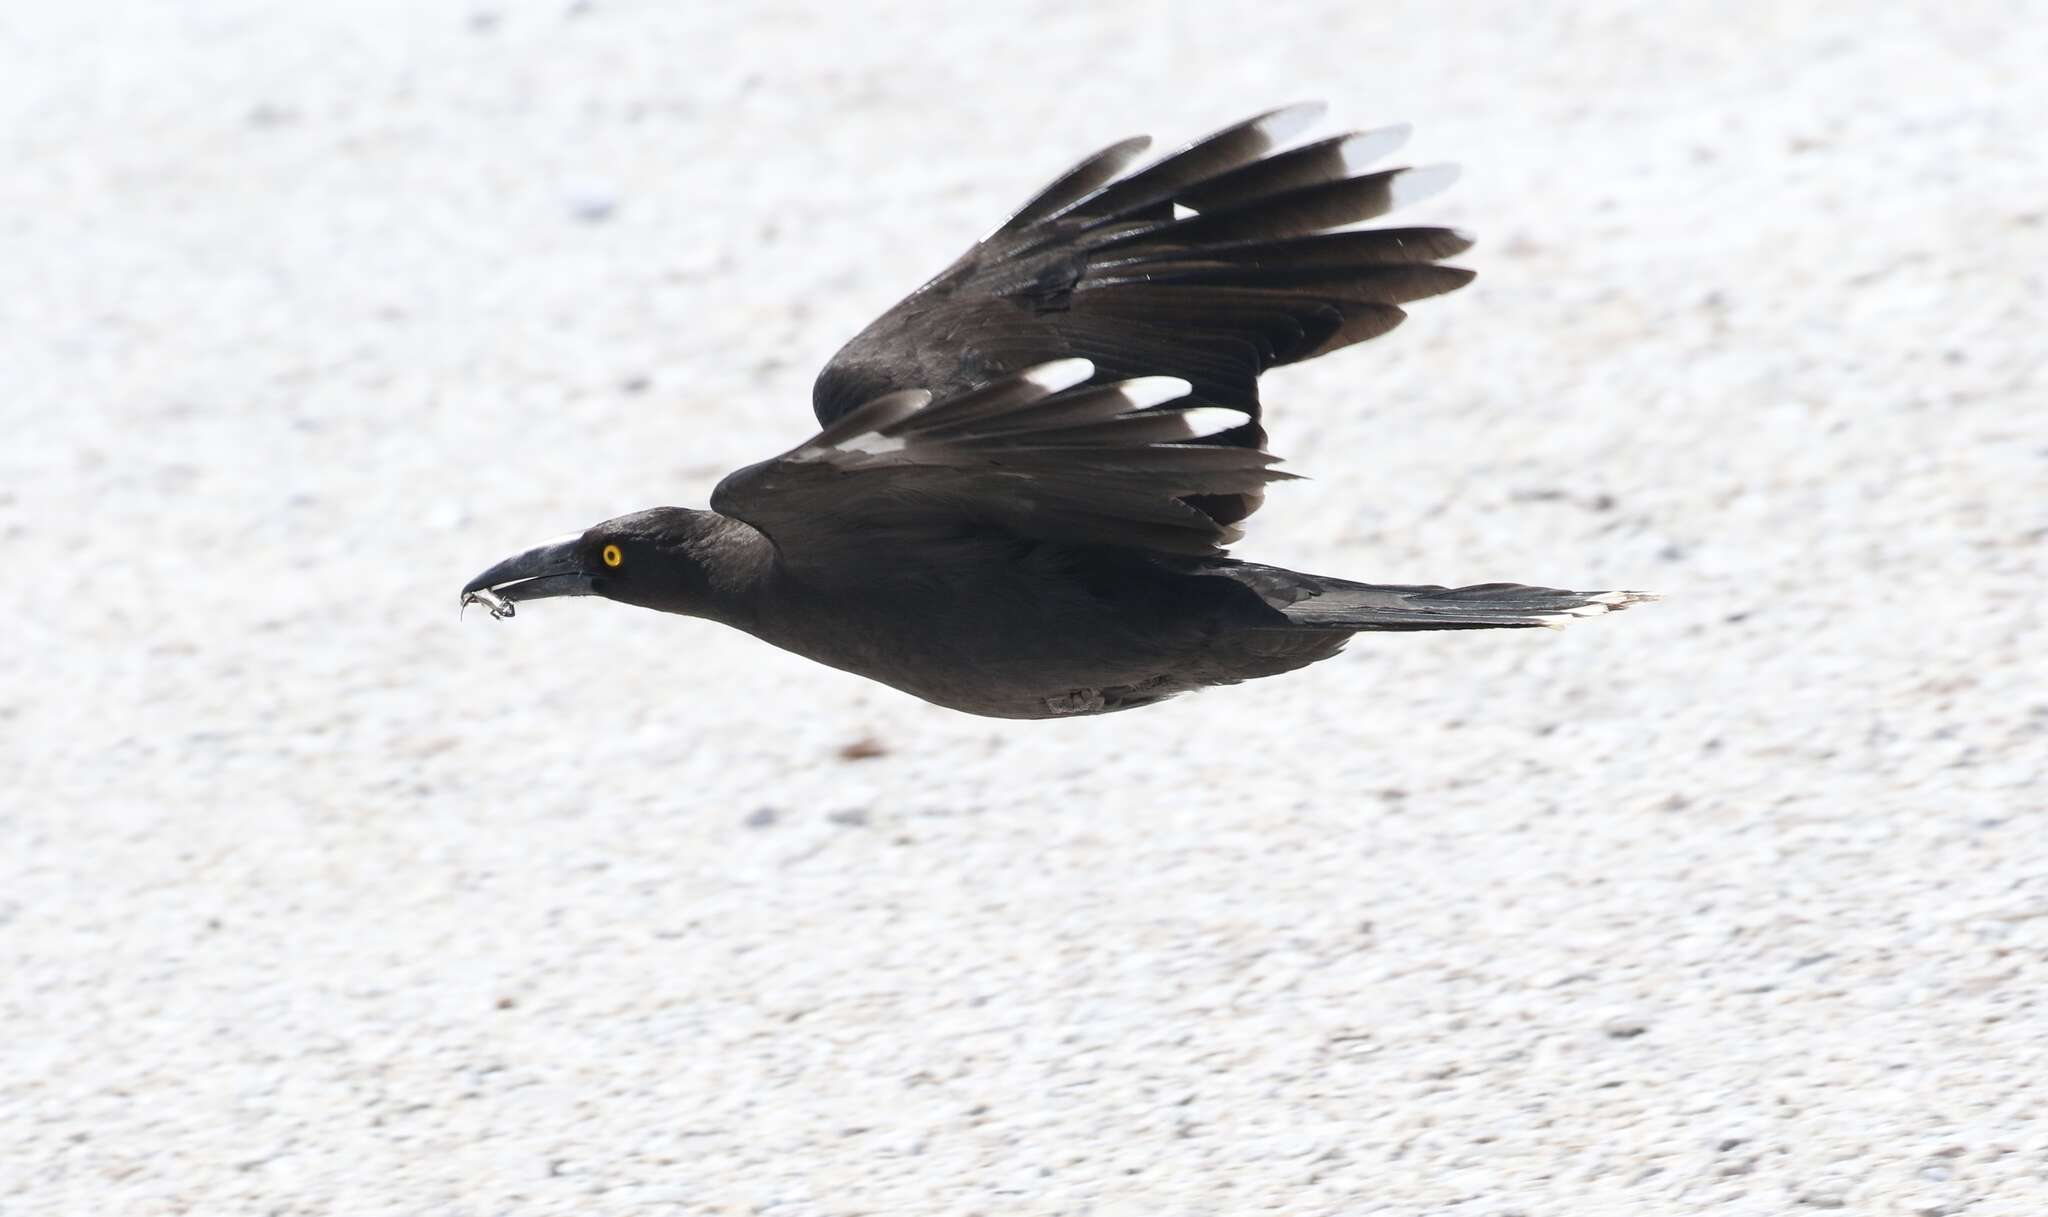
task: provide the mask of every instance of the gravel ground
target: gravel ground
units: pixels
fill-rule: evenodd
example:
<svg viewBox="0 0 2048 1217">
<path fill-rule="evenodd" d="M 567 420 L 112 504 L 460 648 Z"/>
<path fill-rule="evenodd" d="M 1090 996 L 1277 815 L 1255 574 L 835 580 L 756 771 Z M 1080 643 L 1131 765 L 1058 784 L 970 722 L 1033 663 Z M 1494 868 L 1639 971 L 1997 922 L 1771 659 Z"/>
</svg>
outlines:
<svg viewBox="0 0 2048 1217">
<path fill-rule="evenodd" d="M 0 1214 L 1371 1214 L 1552 1217 L 1846 1213 L 2038 1217 L 2048 1210 L 2048 863 L 2043 310 L 2048 249 L 2048 21 L 2036 3 L 1154 6 L 984 14 L 618 4 L 11 4 L 0 16 L 1 528 L 16 598 L 0 691 Z M 1242 553 L 1354 578 L 1650 587 L 1667 602 L 1558 633 L 1385 637 L 1302 674 L 1103 719 L 1018 725 L 952 715 L 705 625 L 586 601 L 458 622 L 457 586 L 511 548 L 645 504 L 702 502 L 718 475 L 805 435 L 809 378 L 835 345 L 1082 152 L 1137 130 L 1179 141 L 1279 101 L 1323 95 L 1341 123 L 1416 122 L 1415 158 L 1464 163 L 1459 189 L 1406 218 L 1471 226 L 1481 278 L 1383 341 L 1269 378 L 1273 443 L 1318 480 L 1277 489 Z"/>
</svg>

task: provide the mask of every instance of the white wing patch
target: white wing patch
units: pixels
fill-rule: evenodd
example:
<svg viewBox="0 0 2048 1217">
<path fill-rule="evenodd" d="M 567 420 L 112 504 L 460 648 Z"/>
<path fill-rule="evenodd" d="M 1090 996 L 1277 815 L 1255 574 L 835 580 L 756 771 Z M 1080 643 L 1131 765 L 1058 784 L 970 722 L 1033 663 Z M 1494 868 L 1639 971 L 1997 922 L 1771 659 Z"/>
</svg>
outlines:
<svg viewBox="0 0 2048 1217">
<path fill-rule="evenodd" d="M 902 436 L 890 437 L 872 433 L 852 437 L 832 446 L 835 451 L 855 453 L 874 456 L 897 452 L 908 447 L 908 441 Z"/>
<path fill-rule="evenodd" d="M 1069 358 L 1036 365 L 1020 374 L 1020 378 L 1042 388 L 1048 393 L 1056 393 L 1084 384 L 1094 373 L 1094 364 L 1086 358 Z"/>
<path fill-rule="evenodd" d="M 1175 412 L 1188 428 L 1188 439 L 1202 438 L 1218 434 L 1244 425 L 1253 420 L 1247 413 L 1230 408 L 1205 406 Z"/>
<path fill-rule="evenodd" d="M 1185 430 L 1180 434 L 1154 433 L 1150 443 L 1172 443 L 1205 438 L 1251 423 L 1248 413 L 1225 407 L 1201 406 L 1178 410 L 1157 408 L 1188 396 L 1193 390 L 1189 381 L 1173 376 L 1149 376 L 1084 388 L 1095 367 L 1088 359 L 1074 358 L 1036 365 L 1013 378 L 1029 387 L 1029 396 L 988 422 L 995 430 L 1015 432 L 1041 407 L 1050 414 L 1091 396 L 1098 404 L 1087 412 L 1100 423 L 1112 424 L 1127 420 L 1149 419 L 1177 421 Z M 917 446 L 968 438 L 941 425 L 935 433 L 923 420 L 942 420 L 953 403 L 934 403 L 921 390 L 888 395 L 860 408 L 855 414 L 790 454 L 792 460 L 823 461 L 835 454 L 877 457 L 904 452 Z M 1070 425 L 1075 420 L 1065 419 L 1050 426 Z"/>
<path fill-rule="evenodd" d="M 1454 184 L 1460 175 L 1460 167 L 1450 164 L 1441 164 L 1411 169 L 1397 174 L 1389 184 L 1388 211 L 1398 210 L 1442 192 Z"/>
<path fill-rule="evenodd" d="M 1192 391 L 1192 385 L 1184 379 L 1168 376 L 1150 376 L 1120 382 L 1115 387 L 1131 410 L 1147 408 L 1186 396 Z"/>
<path fill-rule="evenodd" d="M 1347 173 L 1356 174 L 1364 171 L 1393 153 L 1406 143 L 1412 132 L 1411 124 L 1402 123 L 1372 130 L 1359 132 L 1345 138 L 1338 147 Z"/>
</svg>

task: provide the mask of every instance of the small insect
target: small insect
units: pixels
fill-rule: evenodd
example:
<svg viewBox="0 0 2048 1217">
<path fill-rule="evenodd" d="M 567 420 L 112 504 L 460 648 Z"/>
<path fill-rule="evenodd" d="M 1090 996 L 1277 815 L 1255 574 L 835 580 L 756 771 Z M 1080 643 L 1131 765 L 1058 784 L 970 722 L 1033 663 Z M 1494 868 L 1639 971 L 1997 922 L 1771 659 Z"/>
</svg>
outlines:
<svg viewBox="0 0 2048 1217">
<path fill-rule="evenodd" d="M 464 593 L 460 607 L 466 609 L 471 603 L 482 604 L 487 608 L 494 619 L 509 619 L 516 615 L 516 608 L 513 602 L 507 600 L 486 588 Z"/>
</svg>

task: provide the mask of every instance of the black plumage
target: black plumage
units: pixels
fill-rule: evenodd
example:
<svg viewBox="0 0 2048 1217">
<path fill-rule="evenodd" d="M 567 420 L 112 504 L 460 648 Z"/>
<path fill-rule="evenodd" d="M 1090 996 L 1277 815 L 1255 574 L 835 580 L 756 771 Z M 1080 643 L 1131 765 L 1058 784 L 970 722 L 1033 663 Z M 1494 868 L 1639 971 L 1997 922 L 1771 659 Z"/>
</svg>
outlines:
<svg viewBox="0 0 2048 1217">
<path fill-rule="evenodd" d="M 721 621 L 795 652 L 965 712 L 1027 719 L 1128 708 L 1192 689 L 1285 672 L 1336 654 L 1354 632 L 1529 627 L 1622 607 L 1647 597 L 1499 584 L 1463 587 L 1363 585 L 1224 557 L 1278 472 L 1260 419 L 1259 374 L 1385 333 L 1405 317 L 1401 305 L 1463 286 L 1472 272 L 1440 263 L 1471 244 L 1446 228 L 1344 229 L 1447 185 L 1448 169 L 1368 169 L 1406 136 L 1400 127 L 1282 147 L 1321 112 L 1308 104 L 1261 114 L 1130 172 L 1147 140 L 1125 140 L 1081 161 L 945 270 L 867 327 L 832 358 L 813 387 L 818 434 L 781 455 L 730 474 L 713 492 L 710 512 L 664 507 L 620 517 L 507 559 L 471 581 L 462 595 L 508 617 L 517 601 L 581 593 Z"/>
</svg>

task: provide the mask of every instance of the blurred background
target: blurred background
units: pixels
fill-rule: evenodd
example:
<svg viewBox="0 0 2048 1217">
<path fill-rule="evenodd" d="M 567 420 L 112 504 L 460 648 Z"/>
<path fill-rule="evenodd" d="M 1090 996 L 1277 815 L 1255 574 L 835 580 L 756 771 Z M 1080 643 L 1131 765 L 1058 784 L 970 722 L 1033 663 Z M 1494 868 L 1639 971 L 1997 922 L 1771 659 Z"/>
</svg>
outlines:
<svg viewBox="0 0 2048 1217">
<path fill-rule="evenodd" d="M 0 10 L 0 532 L 16 603 L 0 646 L 0 1213 L 1454 1214 L 1889 1213 L 2037 1216 L 2048 1208 L 2044 661 L 2043 267 L 2048 265 L 2047 20 L 2035 3 L 1749 4 L 741 5 L 109 1 Z M 1312 480 L 1276 489 L 1240 554 L 1360 580 L 1649 588 L 1665 602 L 1558 632 L 1385 636 L 1304 673 L 1095 720 L 1015 724 L 956 716 L 702 623 L 585 601 L 458 621 L 456 589 L 513 548 L 651 503 L 702 505 L 719 476 L 807 436 L 809 380 L 835 347 L 1086 151 L 1142 131 L 1169 147 L 1275 104 L 1325 97 L 1330 130 L 1413 121 L 1405 163 L 1461 162 L 1460 186 L 1394 220 L 1471 228 L 1478 280 L 1377 341 L 1266 379 L 1272 446 Z"/>
</svg>

